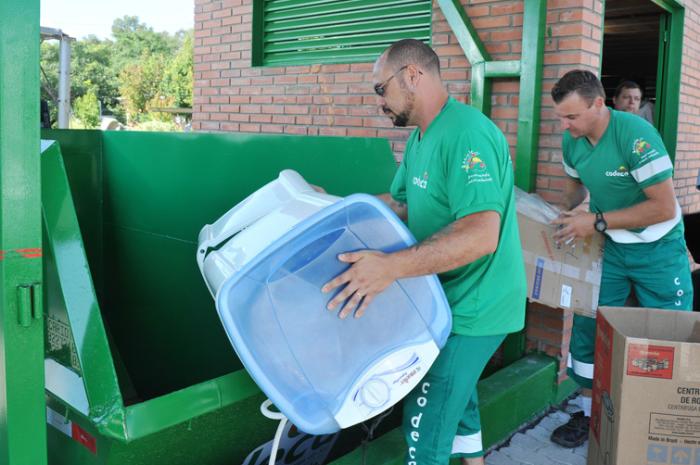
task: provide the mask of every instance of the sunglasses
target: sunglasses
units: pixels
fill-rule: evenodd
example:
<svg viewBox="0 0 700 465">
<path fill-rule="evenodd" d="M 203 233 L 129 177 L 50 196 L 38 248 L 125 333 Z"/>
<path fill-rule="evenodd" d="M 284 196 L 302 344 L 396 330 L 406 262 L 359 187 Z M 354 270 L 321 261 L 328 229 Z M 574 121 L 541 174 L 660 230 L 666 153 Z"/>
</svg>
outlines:
<svg viewBox="0 0 700 465">
<path fill-rule="evenodd" d="M 378 96 L 383 97 L 386 91 L 386 87 L 392 79 L 398 75 L 402 71 L 410 65 L 405 65 L 400 68 L 382 83 L 376 83 L 374 86 L 374 91 Z"/>
</svg>

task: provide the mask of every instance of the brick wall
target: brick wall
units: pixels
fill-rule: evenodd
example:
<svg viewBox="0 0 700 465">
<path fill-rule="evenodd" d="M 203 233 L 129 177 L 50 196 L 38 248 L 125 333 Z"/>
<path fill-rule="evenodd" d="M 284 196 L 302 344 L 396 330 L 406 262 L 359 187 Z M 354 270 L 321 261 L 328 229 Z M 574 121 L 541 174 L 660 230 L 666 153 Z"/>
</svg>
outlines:
<svg viewBox="0 0 700 465">
<path fill-rule="evenodd" d="M 675 165 L 676 169 L 674 182 L 680 202 L 686 212 L 700 212 L 700 195 L 694 186 L 700 165 L 700 1 L 695 0 L 685 2 L 685 27 L 681 76 L 681 88 L 678 137 Z"/>
<path fill-rule="evenodd" d="M 393 128 L 389 120 L 379 111 L 372 89 L 372 63 L 256 68 L 250 67 L 252 0 L 195 0 L 195 77 L 193 126 L 195 130 L 316 135 L 377 137 L 388 138 L 399 160 L 410 130 Z M 603 0 L 549 0 L 542 89 L 541 127 L 538 160 L 537 190 L 547 200 L 556 202 L 565 176 L 561 166 L 561 135 L 553 113 L 549 91 L 558 78 L 572 68 L 586 68 L 598 72 L 602 38 Z M 676 169 L 676 189 L 684 210 L 690 212 L 700 211 L 700 195 L 694 189 L 695 176 L 700 165 L 700 42 L 699 0 L 687 0 L 685 51 L 683 60 L 681 102 Z M 493 59 L 502 60 L 518 59 L 521 51 L 523 0 L 462 0 L 464 7 Z M 433 18 L 433 46 L 440 57 L 444 80 L 451 95 L 467 103 L 470 89 L 470 66 L 439 8 L 435 4 Z M 562 378 L 572 315 L 542 307 L 531 307 L 528 318 L 528 346 L 562 358 Z M 499 79 L 493 84 L 492 117 L 506 135 L 515 154 L 519 81 L 512 79 Z"/>
</svg>

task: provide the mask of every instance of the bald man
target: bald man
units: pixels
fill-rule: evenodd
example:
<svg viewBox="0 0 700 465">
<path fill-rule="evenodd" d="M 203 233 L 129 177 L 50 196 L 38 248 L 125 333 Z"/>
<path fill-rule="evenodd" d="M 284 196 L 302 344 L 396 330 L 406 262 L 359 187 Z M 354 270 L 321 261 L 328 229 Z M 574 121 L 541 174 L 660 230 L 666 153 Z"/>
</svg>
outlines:
<svg viewBox="0 0 700 465">
<path fill-rule="evenodd" d="M 381 54 L 374 67 L 374 88 L 381 110 L 398 127 L 417 126 L 408 139 L 403 159 L 388 193 L 380 196 L 408 225 L 418 242 L 415 246 L 388 255 L 373 250 L 342 254 L 339 259 L 353 266 L 323 287 L 326 292 L 342 286 L 342 291 L 329 302 L 329 310 L 340 308 L 339 315 L 361 317 L 374 297 L 397 279 L 437 273 L 451 307 L 453 316 L 452 332 L 440 355 L 423 380 L 404 402 L 404 431 L 407 444 L 406 465 L 447 465 L 451 456 L 461 457 L 464 465 L 484 464 L 476 385 L 485 365 L 508 334 L 523 329 L 526 283 L 516 218 L 512 167 L 507 140 L 499 129 L 483 114 L 449 96 L 440 76 L 439 59 L 432 49 L 418 40 L 398 41 Z"/>
</svg>

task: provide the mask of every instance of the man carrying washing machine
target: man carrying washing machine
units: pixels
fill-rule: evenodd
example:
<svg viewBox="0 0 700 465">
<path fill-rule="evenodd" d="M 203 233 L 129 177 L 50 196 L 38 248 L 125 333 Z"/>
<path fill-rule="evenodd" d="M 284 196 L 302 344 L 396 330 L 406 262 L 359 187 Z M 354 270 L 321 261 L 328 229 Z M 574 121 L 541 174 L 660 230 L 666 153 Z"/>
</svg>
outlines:
<svg viewBox="0 0 700 465">
<path fill-rule="evenodd" d="M 382 111 L 398 126 L 417 125 L 408 140 L 402 162 L 392 183 L 390 193 L 380 196 L 408 225 L 418 242 L 415 246 L 390 254 L 373 251 L 361 251 L 342 254 L 339 259 L 353 266 L 325 285 L 323 292 L 343 288 L 327 305 L 330 310 L 340 309 L 339 315 L 361 317 L 365 311 L 382 311 L 378 308 L 367 309 L 374 297 L 398 279 L 437 273 L 453 312 L 452 333 L 436 361 L 420 384 L 404 401 L 404 429 L 407 445 L 405 464 L 410 465 L 447 465 L 451 456 L 461 457 L 464 465 L 484 464 L 476 385 L 483 368 L 508 334 L 523 329 L 526 292 L 526 281 L 516 218 L 513 172 L 507 141 L 499 129 L 479 111 L 450 98 L 441 80 L 438 57 L 432 49 L 419 41 L 407 39 L 395 43 L 382 54 L 374 65 L 374 86 Z"/>
<path fill-rule="evenodd" d="M 688 310 L 692 309 L 693 291 L 685 242 L 681 210 L 676 200 L 672 180 L 673 164 L 659 134 L 650 124 L 634 114 L 610 109 L 605 106 L 605 93 L 600 81 L 593 73 L 583 70 L 572 70 L 564 75 L 551 90 L 555 111 L 563 130 L 563 164 L 567 177 L 564 189 L 564 214 L 553 222 L 561 227 L 554 238 L 565 243 L 599 232 L 606 234 L 601 284 L 598 306 L 623 306 L 632 287 L 641 306 L 674 310 Z M 588 437 L 596 326 L 596 319 L 574 315 L 570 348 L 569 375 L 583 388 L 582 411 L 573 414 L 569 422 L 553 431 L 551 440 L 565 447 L 581 446 Z M 575 208 L 585 200 L 587 189 L 590 194 L 590 212 Z"/>
</svg>

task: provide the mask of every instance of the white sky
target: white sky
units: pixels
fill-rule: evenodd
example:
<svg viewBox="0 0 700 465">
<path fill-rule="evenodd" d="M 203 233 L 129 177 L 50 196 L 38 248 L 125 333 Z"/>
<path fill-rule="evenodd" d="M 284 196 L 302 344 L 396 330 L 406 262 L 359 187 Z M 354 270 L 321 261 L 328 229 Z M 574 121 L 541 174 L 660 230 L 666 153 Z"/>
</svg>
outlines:
<svg viewBox="0 0 700 465">
<path fill-rule="evenodd" d="M 101 0 L 41 0 L 41 26 L 58 29 L 71 36 L 79 39 L 91 34 L 95 35 L 102 39 L 111 37 L 111 26 L 114 19 L 127 15 L 132 16 L 138 16 L 141 23 L 145 23 L 157 32 L 165 31 L 173 33 L 181 29 L 191 29 L 194 25 L 194 0 L 115 0 L 111 1 Z"/>
</svg>

